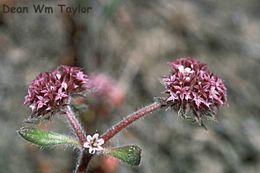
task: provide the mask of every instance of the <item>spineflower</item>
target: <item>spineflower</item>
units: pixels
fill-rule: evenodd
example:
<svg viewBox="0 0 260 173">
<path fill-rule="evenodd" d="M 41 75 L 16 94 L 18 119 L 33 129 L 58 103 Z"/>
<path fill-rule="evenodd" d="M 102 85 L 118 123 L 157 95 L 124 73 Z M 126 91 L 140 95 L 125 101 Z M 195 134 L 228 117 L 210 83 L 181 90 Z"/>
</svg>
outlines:
<svg viewBox="0 0 260 173">
<path fill-rule="evenodd" d="M 218 108 L 226 104 L 227 100 L 226 88 L 223 81 L 217 76 L 210 71 L 207 65 L 202 63 L 195 59 L 191 58 L 182 58 L 175 60 L 168 63 L 171 67 L 172 71 L 170 75 L 163 77 L 162 83 L 165 87 L 166 91 L 165 91 L 168 95 L 165 100 L 167 105 L 175 109 L 178 113 L 180 115 L 185 118 L 189 111 L 192 112 L 196 121 L 201 124 L 201 119 L 203 115 L 210 116 L 214 116 Z"/>
<path fill-rule="evenodd" d="M 103 150 L 103 149 L 102 145 L 104 144 L 104 140 L 101 138 L 99 138 L 99 134 L 97 133 L 96 132 L 93 136 L 89 135 L 87 136 L 87 140 L 84 144 L 83 146 L 84 148 L 88 148 L 90 154 L 95 154 L 95 153 Z"/>
<path fill-rule="evenodd" d="M 66 105 L 70 96 L 71 95 L 88 89 L 88 77 L 81 69 L 77 67 L 72 67 L 63 65 L 52 71 L 39 74 L 31 83 L 28 90 L 28 94 L 25 98 L 24 104 L 28 104 L 32 111 L 32 117 L 36 116 L 42 116 L 59 110 L 65 105 Z"/>
</svg>

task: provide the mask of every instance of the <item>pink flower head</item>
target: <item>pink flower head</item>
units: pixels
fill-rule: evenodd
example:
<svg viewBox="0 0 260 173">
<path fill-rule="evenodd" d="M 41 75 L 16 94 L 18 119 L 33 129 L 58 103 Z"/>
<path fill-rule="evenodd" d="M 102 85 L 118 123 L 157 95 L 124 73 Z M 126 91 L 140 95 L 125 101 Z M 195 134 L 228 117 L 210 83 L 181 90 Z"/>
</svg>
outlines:
<svg viewBox="0 0 260 173">
<path fill-rule="evenodd" d="M 24 104 L 28 104 L 31 109 L 34 116 L 39 116 L 44 115 L 48 113 L 53 113 L 58 110 L 62 108 L 67 102 L 70 95 L 80 92 L 84 90 L 88 89 L 88 79 L 87 75 L 83 73 L 81 69 L 77 67 L 72 67 L 63 65 L 50 72 L 45 72 L 38 75 L 31 83 L 28 90 L 28 94 L 25 98 Z"/>
<path fill-rule="evenodd" d="M 104 74 L 94 74 L 90 76 L 90 82 L 91 88 L 94 88 L 95 92 L 94 90 L 95 95 L 100 96 L 110 95 L 108 94 L 113 90 L 114 86 L 114 82 L 111 78 Z"/>
<path fill-rule="evenodd" d="M 89 86 L 94 89 L 93 93 L 95 97 L 96 98 L 100 98 L 107 101 L 113 105 L 120 105 L 123 101 L 124 97 L 124 93 L 122 89 L 117 85 L 113 79 L 108 76 L 104 74 L 94 74 L 89 77 Z"/>
<path fill-rule="evenodd" d="M 189 58 L 180 58 L 168 63 L 172 68 L 172 72 L 170 75 L 163 77 L 162 82 L 166 89 L 165 92 L 169 95 L 166 99 L 166 103 L 178 111 L 184 118 L 190 109 L 194 115 L 197 122 L 201 123 L 201 117 L 204 115 L 214 115 L 219 107 L 227 103 L 227 99 L 226 88 L 223 81 L 217 76 L 210 71 L 207 65 L 202 63 L 195 59 Z"/>
</svg>

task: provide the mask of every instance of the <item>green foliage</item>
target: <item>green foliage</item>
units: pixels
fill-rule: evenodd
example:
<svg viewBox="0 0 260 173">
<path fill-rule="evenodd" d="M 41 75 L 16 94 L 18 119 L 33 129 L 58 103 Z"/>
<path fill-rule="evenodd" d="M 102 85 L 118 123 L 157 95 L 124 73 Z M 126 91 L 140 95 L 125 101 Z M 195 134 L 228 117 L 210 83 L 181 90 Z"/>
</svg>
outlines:
<svg viewBox="0 0 260 173">
<path fill-rule="evenodd" d="M 18 132 L 21 137 L 26 140 L 37 145 L 44 147 L 58 145 L 71 145 L 78 146 L 79 144 L 79 142 L 75 139 L 69 136 L 64 135 L 52 132 L 49 132 L 41 129 L 33 128 L 21 128 Z"/>
<path fill-rule="evenodd" d="M 140 164 L 141 158 L 141 151 L 142 151 L 140 147 L 134 145 L 130 145 L 128 146 L 124 146 L 115 148 L 111 148 L 106 150 L 106 154 L 110 155 L 122 161 L 123 162 L 128 164 L 132 166 L 138 166 Z"/>
</svg>

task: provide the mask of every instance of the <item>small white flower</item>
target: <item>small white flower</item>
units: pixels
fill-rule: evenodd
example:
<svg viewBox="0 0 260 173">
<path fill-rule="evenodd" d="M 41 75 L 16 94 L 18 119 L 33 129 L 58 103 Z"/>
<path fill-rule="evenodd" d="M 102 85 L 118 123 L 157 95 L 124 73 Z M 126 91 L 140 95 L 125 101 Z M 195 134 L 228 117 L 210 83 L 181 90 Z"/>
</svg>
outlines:
<svg viewBox="0 0 260 173">
<path fill-rule="evenodd" d="M 57 73 L 56 75 L 57 79 L 59 79 L 60 81 L 61 77 L 61 74 Z"/>
<path fill-rule="evenodd" d="M 32 104 L 28 107 L 30 107 L 33 112 L 36 108 L 35 104 Z"/>
<path fill-rule="evenodd" d="M 84 148 L 88 148 L 89 149 L 89 153 L 91 154 L 95 154 L 97 150 L 98 151 L 102 151 L 103 149 L 102 145 L 104 144 L 104 140 L 101 138 L 99 138 L 99 134 L 97 133 L 96 132 L 93 136 L 93 137 L 90 135 L 87 136 L 87 142 L 85 142 L 83 146 Z"/>
<path fill-rule="evenodd" d="M 178 68 L 179 72 L 180 72 L 187 75 L 188 74 L 194 73 L 194 70 L 190 69 L 192 68 L 187 67 L 183 68 L 185 67 L 183 65 L 179 65 Z"/>
<path fill-rule="evenodd" d="M 185 79 L 186 81 L 190 81 L 191 79 L 188 75 Z"/>
<path fill-rule="evenodd" d="M 178 68 L 178 70 L 182 73 L 184 73 L 184 66 L 183 65 L 179 65 Z"/>
</svg>

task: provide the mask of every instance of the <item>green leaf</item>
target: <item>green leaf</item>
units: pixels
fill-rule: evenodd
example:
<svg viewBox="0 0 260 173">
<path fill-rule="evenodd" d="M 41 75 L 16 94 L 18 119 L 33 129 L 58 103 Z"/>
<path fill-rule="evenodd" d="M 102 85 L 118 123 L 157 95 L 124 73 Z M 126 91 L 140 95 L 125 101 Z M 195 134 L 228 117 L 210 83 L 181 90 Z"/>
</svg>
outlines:
<svg viewBox="0 0 260 173">
<path fill-rule="evenodd" d="M 47 146 L 60 145 L 64 144 L 78 146 L 79 144 L 79 142 L 75 139 L 69 136 L 64 135 L 52 132 L 49 132 L 41 129 L 33 128 L 21 128 L 21 129 L 17 131 L 22 138 L 37 145 L 45 147 Z"/>
<path fill-rule="evenodd" d="M 112 148 L 106 149 L 105 154 L 111 155 L 112 156 L 132 166 L 138 166 L 140 164 L 141 158 L 141 151 L 142 151 L 140 147 L 133 145 L 128 145 L 130 146 L 125 146 L 114 148 Z"/>
</svg>

